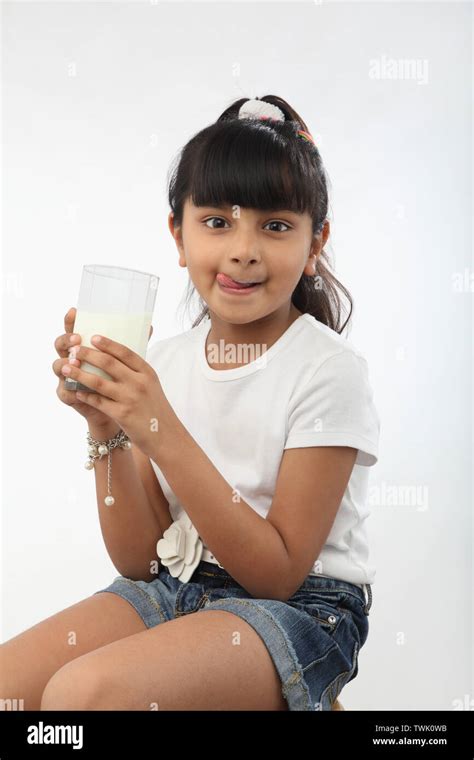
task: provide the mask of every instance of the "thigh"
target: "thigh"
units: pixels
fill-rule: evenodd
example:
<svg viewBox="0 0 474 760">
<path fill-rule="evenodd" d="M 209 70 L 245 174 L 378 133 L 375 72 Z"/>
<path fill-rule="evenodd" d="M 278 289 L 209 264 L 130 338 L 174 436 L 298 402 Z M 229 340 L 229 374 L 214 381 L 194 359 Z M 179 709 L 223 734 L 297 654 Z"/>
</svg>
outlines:
<svg viewBox="0 0 474 760">
<path fill-rule="evenodd" d="M 49 617 L 0 645 L 0 710 L 9 708 L 10 700 L 21 700 L 22 710 L 39 710 L 43 688 L 55 672 L 70 661 L 106 644 L 142 631 L 146 628 L 140 616 L 129 602 L 117 595 L 105 592 L 99 592 Z"/>
<path fill-rule="evenodd" d="M 249 623 L 229 611 L 207 609 L 187 614 L 98 649 L 70 663 L 56 673 L 45 688 L 41 710 L 287 710 L 288 706 L 282 694 L 281 682 L 272 660 L 263 640 Z"/>
</svg>

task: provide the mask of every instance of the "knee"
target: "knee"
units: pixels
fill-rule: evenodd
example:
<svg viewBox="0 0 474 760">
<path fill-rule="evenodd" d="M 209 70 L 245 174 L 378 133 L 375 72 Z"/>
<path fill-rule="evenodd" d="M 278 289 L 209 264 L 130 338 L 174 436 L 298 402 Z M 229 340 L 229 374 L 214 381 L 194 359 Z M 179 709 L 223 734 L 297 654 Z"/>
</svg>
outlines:
<svg viewBox="0 0 474 760">
<path fill-rule="evenodd" d="M 5 656 L 4 644 L 0 644 L 0 698 L 3 697 L 6 692 L 7 688 L 7 680 L 6 669 L 8 664 L 8 660 Z"/>
<path fill-rule="evenodd" d="M 68 663 L 59 669 L 48 681 L 42 695 L 40 710 L 44 711 L 51 710 L 61 711 L 66 710 L 90 710 L 101 709 L 105 687 L 104 680 L 101 676 L 100 671 L 92 667 L 90 663 L 81 663 L 79 659 Z"/>
<path fill-rule="evenodd" d="M 2 646 L 1 644 L 0 649 L 0 711 L 11 709 L 12 701 L 14 696 L 19 696 L 13 694 L 10 680 L 7 676 L 6 665 L 6 661 L 3 655 Z"/>
<path fill-rule="evenodd" d="M 18 663 L 15 663 L 15 659 L 8 654 L 8 649 L 5 643 L 0 645 L 0 711 L 13 711 L 25 709 L 25 700 L 24 687 L 18 672 L 19 668 Z M 26 703 L 29 704 L 29 698 Z"/>
</svg>

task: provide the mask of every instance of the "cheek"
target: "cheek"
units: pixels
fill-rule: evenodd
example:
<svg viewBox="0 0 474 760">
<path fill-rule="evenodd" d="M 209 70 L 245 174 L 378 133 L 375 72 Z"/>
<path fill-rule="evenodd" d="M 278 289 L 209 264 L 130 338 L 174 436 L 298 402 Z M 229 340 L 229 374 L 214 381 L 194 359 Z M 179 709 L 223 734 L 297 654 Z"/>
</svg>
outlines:
<svg viewBox="0 0 474 760">
<path fill-rule="evenodd" d="M 189 272 L 197 278 L 203 279 L 216 274 L 218 270 L 219 257 L 215 256 L 209 251 L 202 250 L 198 248 L 197 250 L 194 249 L 190 252 L 186 254 L 186 261 Z"/>
<path fill-rule="evenodd" d="M 292 281 L 296 277 L 298 276 L 297 266 L 289 264 L 287 260 L 285 260 L 278 264 L 272 266 L 268 273 L 269 278 L 275 283 L 281 285 Z"/>
<path fill-rule="evenodd" d="M 206 260 L 201 257 L 196 257 L 187 260 L 187 265 L 188 275 L 195 289 L 197 290 L 201 297 L 205 298 L 214 285 L 218 287 L 215 277 L 217 273 L 217 268 L 211 265 L 208 260 Z"/>
</svg>

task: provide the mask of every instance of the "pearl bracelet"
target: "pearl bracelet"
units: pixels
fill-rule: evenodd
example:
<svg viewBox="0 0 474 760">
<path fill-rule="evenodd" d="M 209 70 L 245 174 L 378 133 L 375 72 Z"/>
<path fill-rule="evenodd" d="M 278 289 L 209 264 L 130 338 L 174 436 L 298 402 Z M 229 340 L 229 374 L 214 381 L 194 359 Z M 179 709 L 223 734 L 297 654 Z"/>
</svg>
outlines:
<svg viewBox="0 0 474 760">
<path fill-rule="evenodd" d="M 88 448 L 89 457 L 83 466 L 88 470 L 94 469 L 96 459 L 100 459 L 106 454 L 108 454 L 107 485 L 108 494 L 104 500 L 105 506 L 112 506 L 115 500 L 111 493 L 111 453 L 113 449 L 119 447 L 123 449 L 131 449 L 132 444 L 129 438 L 121 428 L 118 433 L 112 438 L 105 441 L 100 441 L 93 439 L 89 431 L 87 432 Z"/>
</svg>

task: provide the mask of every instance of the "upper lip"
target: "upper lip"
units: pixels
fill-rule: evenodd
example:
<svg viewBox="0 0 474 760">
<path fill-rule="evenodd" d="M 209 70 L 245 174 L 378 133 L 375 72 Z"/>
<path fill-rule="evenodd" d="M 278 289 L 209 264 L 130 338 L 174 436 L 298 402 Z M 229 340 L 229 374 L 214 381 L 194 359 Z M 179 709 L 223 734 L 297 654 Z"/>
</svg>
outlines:
<svg viewBox="0 0 474 760">
<path fill-rule="evenodd" d="M 234 277 L 223 272 L 220 274 L 223 274 L 230 279 L 239 284 L 259 284 L 263 282 L 263 280 L 241 280 L 237 279 Z"/>
</svg>

